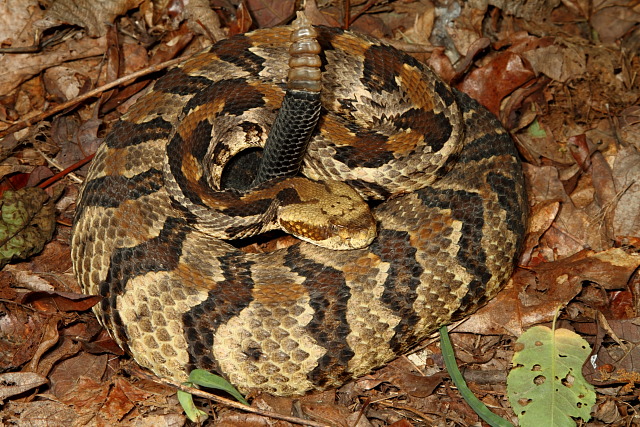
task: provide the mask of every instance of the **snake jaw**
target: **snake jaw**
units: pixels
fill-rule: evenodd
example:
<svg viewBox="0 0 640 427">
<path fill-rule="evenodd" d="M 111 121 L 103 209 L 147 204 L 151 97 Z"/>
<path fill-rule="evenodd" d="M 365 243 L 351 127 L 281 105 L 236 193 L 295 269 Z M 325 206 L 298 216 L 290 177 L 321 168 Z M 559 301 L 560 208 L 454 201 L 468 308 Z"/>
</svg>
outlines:
<svg viewBox="0 0 640 427">
<path fill-rule="evenodd" d="M 368 205 L 356 191 L 347 184 L 337 181 L 315 182 L 293 178 L 297 183 L 295 197 L 283 197 L 276 216 L 276 222 L 282 230 L 302 240 L 328 249 L 339 250 L 361 249 L 366 247 L 376 238 L 376 222 Z M 284 193 L 291 196 L 290 192 Z"/>
<path fill-rule="evenodd" d="M 338 224 L 331 224 L 335 235 L 339 236 L 339 243 L 337 238 L 336 243 L 332 248 L 335 250 L 341 250 L 360 249 L 365 248 L 371 244 L 377 235 L 377 230 L 375 220 L 372 215 L 371 218 L 362 219 L 360 222 L 368 225 L 355 225 L 348 227 Z"/>
<path fill-rule="evenodd" d="M 344 250 L 361 249 L 369 246 L 376 236 L 376 221 L 369 210 L 355 217 L 343 216 L 324 220 L 323 215 L 298 215 L 296 220 L 291 220 L 279 215 L 278 224 L 282 230 L 302 240 L 324 248 L 335 250 Z"/>
</svg>

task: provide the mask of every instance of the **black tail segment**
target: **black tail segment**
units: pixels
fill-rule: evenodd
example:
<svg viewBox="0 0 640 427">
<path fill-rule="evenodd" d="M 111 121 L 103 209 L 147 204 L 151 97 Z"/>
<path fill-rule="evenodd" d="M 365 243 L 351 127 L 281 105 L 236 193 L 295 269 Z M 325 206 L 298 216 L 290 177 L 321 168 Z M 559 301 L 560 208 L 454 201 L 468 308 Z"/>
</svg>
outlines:
<svg viewBox="0 0 640 427">
<path fill-rule="evenodd" d="M 265 145 L 263 157 L 254 180 L 251 184 L 252 188 L 274 178 L 296 175 L 300 169 L 312 134 L 319 119 L 321 108 L 320 95 L 321 85 L 321 61 L 319 55 L 321 51 L 320 45 L 316 39 L 317 33 L 303 14 L 299 14 L 293 24 L 296 29 L 291 36 L 292 45 L 289 50 L 291 56 L 289 60 L 288 89 L 275 121 L 272 127 Z"/>
</svg>

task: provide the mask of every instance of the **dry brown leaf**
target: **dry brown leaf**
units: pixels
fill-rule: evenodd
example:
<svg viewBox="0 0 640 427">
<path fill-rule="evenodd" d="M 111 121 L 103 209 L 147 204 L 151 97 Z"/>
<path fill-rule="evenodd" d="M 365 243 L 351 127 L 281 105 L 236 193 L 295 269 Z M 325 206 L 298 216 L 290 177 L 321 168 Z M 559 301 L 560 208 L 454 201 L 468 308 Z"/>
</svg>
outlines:
<svg viewBox="0 0 640 427">
<path fill-rule="evenodd" d="M 53 313 L 58 312 L 85 311 L 91 308 L 102 299 L 102 297 L 93 295 L 81 294 L 65 292 L 53 292 L 39 291 L 37 292 L 32 292 L 24 296 L 22 302 L 31 304 L 42 312 L 49 312 Z"/>
<path fill-rule="evenodd" d="M 295 2 L 290 0 L 273 1 L 257 0 L 246 0 L 247 6 L 255 20 L 258 28 L 272 27 L 277 25 L 281 25 L 294 15 L 294 10 Z"/>
<path fill-rule="evenodd" d="M 557 168 L 550 166 L 544 166 L 538 167 L 525 163 L 523 169 L 527 185 L 529 202 L 535 205 L 542 202 L 556 202 L 567 201 L 568 197 L 561 181 L 560 181 Z"/>
<path fill-rule="evenodd" d="M 302 404 L 302 412 L 306 418 L 331 425 L 339 425 L 347 419 L 352 412 L 343 406 L 332 403 L 327 404 L 319 403 L 306 402 Z"/>
<path fill-rule="evenodd" d="M 81 0 L 56 0 L 47 10 L 45 19 L 54 22 L 66 23 L 76 25 L 86 29 L 89 36 L 96 37 L 103 37 L 107 32 L 108 25 L 113 23 L 117 17 L 140 5 L 143 0 L 111 0 L 103 1 Z"/>
<path fill-rule="evenodd" d="M 625 143 L 633 146 L 638 150 L 640 150 L 640 105 L 634 105 L 623 110 L 619 118 L 620 124 L 620 137 Z"/>
<path fill-rule="evenodd" d="M 350 30 L 370 35 L 377 38 L 382 39 L 389 38 L 391 35 L 391 31 L 382 18 L 384 17 L 371 14 L 364 14 L 359 16 L 356 20 L 350 23 Z M 340 17 L 340 13 L 334 16 L 336 20 Z"/>
<path fill-rule="evenodd" d="M 149 65 L 153 65 L 175 58 L 189 43 L 193 39 L 194 33 L 190 31 L 188 26 L 183 25 L 176 31 L 172 32 L 165 37 L 166 42 L 161 44 L 158 48 L 153 50 L 153 55 L 150 59 L 146 57 L 146 49 L 139 49 L 139 54 L 144 57 L 139 59 L 144 62 L 139 62 L 134 66 L 143 68 Z M 102 105 L 101 112 L 107 112 L 117 107 L 122 114 L 145 92 L 141 91 L 152 81 L 147 80 L 143 80 L 126 86 Z M 126 53 L 123 48 L 123 55 L 125 55 L 125 60 L 133 66 L 132 60 L 126 60 Z M 94 153 L 97 146 L 88 151 L 82 150 L 86 153 Z"/>
<path fill-rule="evenodd" d="M 553 130 L 547 122 L 547 117 L 538 117 L 536 121 L 516 135 L 518 142 L 527 150 L 528 154 L 532 161 L 539 162 L 541 158 L 546 158 L 560 165 L 571 165 L 576 162 L 570 155 L 565 145 L 559 142 Z"/>
<path fill-rule="evenodd" d="M 42 278 L 41 276 L 30 271 L 22 270 L 17 265 L 7 265 L 4 269 L 5 272 L 12 274 L 16 286 L 34 291 L 53 291 L 54 287 L 47 281 Z"/>
<path fill-rule="evenodd" d="M 608 320 L 599 315 L 598 341 L 594 347 L 594 355 L 591 359 L 591 363 L 587 363 L 584 368 L 585 377 L 591 382 L 599 385 L 612 384 L 628 381 L 630 378 L 629 373 L 634 373 L 638 377 L 637 368 L 640 364 L 640 347 L 630 343 L 636 343 L 640 341 L 640 329 L 638 319 Z M 606 340 L 607 335 L 612 340 Z M 640 382 L 640 377 L 635 380 Z"/>
<path fill-rule="evenodd" d="M 582 210 L 589 209 L 591 205 L 595 205 L 595 191 L 592 178 L 590 174 L 585 174 L 581 173 L 576 174 L 577 179 L 574 188 L 570 195 L 571 202 L 574 204 L 575 208 Z"/>
<path fill-rule="evenodd" d="M 244 1 L 237 6 L 235 17 L 229 24 L 229 35 L 241 34 L 249 31 L 253 24 L 253 18 L 245 5 Z"/>
<path fill-rule="evenodd" d="M 76 426 L 85 424 L 78 424 L 78 419 L 74 410 L 63 403 L 49 400 L 41 400 L 43 401 L 23 402 L 10 402 L 4 414 L 12 414 L 3 417 L 3 421 L 9 424 L 32 427 L 41 426 Z"/>
<path fill-rule="evenodd" d="M 55 157 L 56 164 L 63 168 L 70 166 L 94 152 L 102 141 L 97 135 L 101 120 L 92 119 L 82 122 L 75 116 L 61 116 L 54 119 L 52 123 L 51 134 L 51 139 L 62 147 Z"/>
<path fill-rule="evenodd" d="M 441 384 L 444 379 L 450 377 L 445 371 L 432 375 L 428 376 L 413 374 L 406 368 L 401 369 L 385 369 L 376 376 L 379 379 L 392 384 L 399 388 L 401 392 L 404 392 L 414 397 L 421 398 L 427 397 L 433 393 L 437 386 Z"/>
<path fill-rule="evenodd" d="M 499 113 L 501 101 L 516 89 L 535 77 L 533 71 L 527 66 L 519 55 L 509 52 L 504 52 L 493 59 L 490 63 L 483 67 L 472 71 L 458 87 L 461 90 L 477 100 L 497 116 Z"/>
<path fill-rule="evenodd" d="M 579 276 L 581 279 L 596 283 L 606 289 L 625 289 L 632 275 L 640 265 L 640 254 L 629 254 L 622 249 L 618 248 L 612 248 L 605 251 L 593 254 L 586 259 L 574 265 L 566 265 L 574 268 L 573 273 Z"/>
<path fill-rule="evenodd" d="M 550 227 L 556 218 L 560 208 L 560 202 L 542 202 L 537 204 L 531 209 L 529 219 L 529 226 L 523 250 L 520 259 L 520 265 L 528 265 L 531 259 L 531 256 L 534 249 L 538 244 L 539 239 Z"/>
<path fill-rule="evenodd" d="M 553 226 L 540 239 L 541 245 L 552 249 L 558 258 L 566 257 L 576 253 L 586 248 L 590 248 L 594 250 L 599 251 L 609 248 L 611 246 L 611 242 L 606 235 L 600 218 L 601 210 L 595 203 L 587 207 L 587 209 L 578 209 L 572 202 L 562 203 L 560 211 Z"/>
<path fill-rule="evenodd" d="M 29 372 L 9 372 L 7 373 L 0 374 L 0 402 L 12 396 L 21 394 L 48 382 L 47 378 L 38 374 Z"/>
<path fill-rule="evenodd" d="M 0 324 L 0 362 L 0 369 L 3 371 L 19 368 L 27 362 L 32 359 L 40 342 L 45 324 L 45 320 L 32 310 L 22 305 L 16 304 L 10 306 L 6 303 L 1 303 L 0 308 L 5 315 Z"/>
<path fill-rule="evenodd" d="M 608 398 L 601 403 L 597 403 L 592 413 L 594 419 L 602 422 L 607 425 L 614 424 L 612 423 L 621 417 L 620 412 L 617 407 L 614 398 Z"/>
<path fill-rule="evenodd" d="M 38 373 L 44 376 L 49 376 L 50 372 L 54 365 L 75 355 L 81 350 L 81 344 L 76 341 L 76 340 L 63 337 L 53 349 L 45 354 L 38 365 Z M 50 389 L 55 389 L 55 380 L 51 377 L 50 377 L 52 388 Z"/>
<path fill-rule="evenodd" d="M 477 0 L 471 3 L 478 4 L 487 4 L 487 3 L 503 10 L 503 12 L 527 20 L 531 20 L 535 21 L 550 14 L 552 10 L 560 4 L 560 0 L 481 0 Z"/>
<path fill-rule="evenodd" d="M 525 31 L 519 31 L 514 33 L 510 33 L 508 37 L 493 44 L 496 50 L 500 50 L 507 46 L 509 51 L 513 53 L 519 54 L 533 50 L 550 46 L 554 44 L 555 38 L 553 37 L 543 37 L 532 35 Z"/>
<path fill-rule="evenodd" d="M 262 410 L 273 412 L 281 414 L 291 414 L 293 409 L 293 403 L 291 399 L 282 397 L 269 395 L 270 394 L 261 393 L 252 401 L 252 405 Z"/>
<path fill-rule="evenodd" d="M 602 230 L 609 239 L 613 240 L 614 236 L 612 214 L 612 207 L 617 198 L 614 182 L 611 169 L 609 165 L 600 151 L 596 151 L 592 156 L 591 161 L 591 177 L 595 191 L 594 196 L 594 201 L 597 205 L 599 209 L 597 213 L 602 219 Z"/>
<path fill-rule="evenodd" d="M 495 298 L 475 314 L 455 329 L 460 332 L 470 332 L 483 335 L 492 334 L 507 334 L 518 336 L 526 329 L 535 324 L 547 322 L 553 319 L 557 306 L 566 306 L 582 289 L 582 283 L 586 281 L 596 283 L 606 289 L 624 289 L 633 273 L 640 265 L 640 255 L 630 255 L 620 249 L 611 249 L 598 253 L 586 250 L 557 261 L 540 264 L 528 270 L 520 269 L 516 271 L 510 284 Z"/>
<path fill-rule="evenodd" d="M 614 210 L 613 223 L 614 233 L 617 239 L 626 236 L 640 236 L 640 190 L 640 155 L 635 148 L 624 148 L 617 154 L 613 170 L 613 177 L 615 181 L 615 188 L 619 196 Z"/>
<path fill-rule="evenodd" d="M 536 73 L 542 73 L 554 80 L 562 82 L 579 78 L 586 72 L 586 57 L 583 49 L 579 46 L 571 46 L 565 47 L 557 45 L 552 45 L 525 52 L 521 55 L 528 59 Z"/>
<path fill-rule="evenodd" d="M 99 382 L 100 376 L 93 376 L 92 378 L 85 376 L 72 376 L 67 374 L 66 379 L 68 386 L 60 389 L 60 400 L 74 409 L 76 414 L 80 419 L 79 425 L 84 425 L 96 417 L 96 416 L 105 403 L 109 394 L 109 390 L 111 385 L 107 382 Z M 60 368 L 55 368 L 54 373 Z"/>
<path fill-rule="evenodd" d="M 341 23 L 330 15 L 331 14 L 321 12 L 315 0 L 309 0 L 305 2 L 304 12 L 310 21 L 315 25 L 322 25 L 340 27 Z"/>
<path fill-rule="evenodd" d="M 26 371 L 35 372 L 39 372 L 38 367 L 42 357 L 59 342 L 58 325 L 60 318 L 56 316 L 50 316 L 42 326 L 41 329 L 37 335 L 39 339 L 38 346 L 31 358 L 28 365 L 23 369 Z"/>
<path fill-rule="evenodd" d="M 455 331 L 472 333 L 482 335 L 503 335 L 520 336 L 524 330 L 536 324 L 546 322 L 552 319 L 558 306 L 564 306 L 579 293 L 581 288 L 580 283 L 575 280 L 569 280 L 569 275 L 565 274 L 562 262 L 541 264 L 546 265 L 553 264 L 556 270 L 552 270 L 555 274 L 548 274 L 540 278 L 535 272 L 521 269 L 517 270 L 508 286 L 485 306 L 457 327 Z"/>
<path fill-rule="evenodd" d="M 433 44 L 447 47 L 447 54 L 456 62 L 459 60 L 458 55 L 463 56 L 469 55 L 471 46 L 475 44 L 479 38 L 482 38 L 482 25 L 485 15 L 484 10 L 472 7 L 465 2 L 449 2 L 436 9 L 436 20 L 432 36 Z"/>
<path fill-rule="evenodd" d="M 427 63 L 434 71 L 440 78 L 449 83 L 450 83 L 453 78 L 456 74 L 450 59 L 447 57 L 442 48 L 436 48 L 431 54 L 428 59 Z"/>
<path fill-rule="evenodd" d="M 24 82 L 18 89 L 15 95 L 15 101 L 13 108 L 16 114 L 21 117 L 26 116 L 35 110 L 41 110 L 45 104 L 45 98 L 46 94 L 44 93 L 41 76 L 37 76 Z"/>
<path fill-rule="evenodd" d="M 395 14 L 391 16 L 400 16 L 403 21 L 386 22 L 390 28 L 407 28 L 402 32 L 402 36 L 413 43 L 425 45 L 431 45 L 429 39 L 433 29 L 435 18 L 435 5 L 430 1 L 421 1 L 412 3 L 398 2 L 393 2 Z"/>
<path fill-rule="evenodd" d="M 605 7 L 597 8 L 591 16 L 589 22 L 597 32 L 603 43 L 613 43 L 619 38 L 623 36 L 626 32 L 640 21 L 640 11 L 636 11 L 627 5 L 614 2 L 599 2 L 605 3 Z"/>
<path fill-rule="evenodd" d="M 568 139 L 567 144 L 570 152 L 577 164 L 583 171 L 587 171 L 591 165 L 592 146 L 588 142 L 585 134 L 581 134 L 572 136 Z"/>
<path fill-rule="evenodd" d="M 34 0 L 3 0 L 0 4 L 0 46 L 5 47 L 20 47 L 29 46 L 33 44 L 35 40 L 35 31 L 33 31 L 33 22 L 41 17 L 43 13 L 38 5 L 38 1 Z"/>
<path fill-rule="evenodd" d="M 150 397 L 150 393 L 136 387 L 123 378 L 116 378 L 110 391 L 106 402 L 100 409 L 99 414 L 110 424 L 115 424 L 123 419 L 135 406 L 139 401 L 143 401 Z"/>
<path fill-rule="evenodd" d="M 245 413 L 237 411 L 221 410 L 216 419 L 216 424 L 221 427 L 232 427 L 236 426 L 251 427 L 268 427 L 264 417 L 260 415 L 251 413 Z"/>
<path fill-rule="evenodd" d="M 213 11 L 209 5 L 209 1 L 205 0 L 191 0 L 187 2 L 183 2 L 185 18 L 190 18 L 187 23 L 192 31 L 200 34 L 205 33 L 213 37 L 215 42 L 226 38 L 226 35 L 222 28 L 218 17 L 214 10 Z"/>
<path fill-rule="evenodd" d="M 80 39 L 75 39 L 69 40 L 63 44 L 56 46 L 37 55 L 29 54 L 6 54 L 0 57 L 0 69 L 4 70 L 0 75 L 0 94 L 9 94 L 18 87 L 21 83 L 46 69 L 64 62 L 102 55 L 105 49 L 106 38 L 93 39 L 85 37 Z"/>
<path fill-rule="evenodd" d="M 56 66 L 46 70 L 44 76 L 44 82 L 48 93 L 54 97 L 57 101 L 63 102 L 77 97 L 81 91 L 90 81 L 87 77 L 79 73 L 73 68 L 65 66 Z"/>
</svg>

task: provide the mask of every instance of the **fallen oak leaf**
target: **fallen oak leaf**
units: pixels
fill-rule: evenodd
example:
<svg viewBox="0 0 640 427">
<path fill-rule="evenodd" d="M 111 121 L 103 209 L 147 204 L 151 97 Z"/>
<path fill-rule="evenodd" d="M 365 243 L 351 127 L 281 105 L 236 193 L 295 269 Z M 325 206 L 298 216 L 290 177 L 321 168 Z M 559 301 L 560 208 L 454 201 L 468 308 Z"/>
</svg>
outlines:
<svg viewBox="0 0 640 427">
<path fill-rule="evenodd" d="M 18 395 L 47 383 L 48 382 L 47 378 L 32 372 L 10 372 L 8 373 L 0 374 L 0 401 L 13 396 Z"/>
<path fill-rule="evenodd" d="M 99 296 L 67 292 L 61 292 L 35 291 L 25 295 L 21 301 L 24 304 L 31 304 L 40 311 L 49 312 L 60 312 L 83 311 L 87 310 L 99 302 L 103 298 Z"/>
</svg>

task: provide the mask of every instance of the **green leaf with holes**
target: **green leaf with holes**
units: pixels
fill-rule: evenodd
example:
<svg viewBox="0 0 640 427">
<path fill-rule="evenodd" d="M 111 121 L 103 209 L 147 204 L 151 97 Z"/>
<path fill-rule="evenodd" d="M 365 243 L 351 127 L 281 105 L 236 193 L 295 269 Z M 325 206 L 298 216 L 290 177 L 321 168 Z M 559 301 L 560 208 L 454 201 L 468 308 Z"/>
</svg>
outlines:
<svg viewBox="0 0 640 427">
<path fill-rule="evenodd" d="M 581 372 L 583 364 L 591 352 L 588 343 L 578 335 L 566 329 L 553 330 L 543 326 L 537 326 L 528 330 L 518 339 L 513 360 L 513 367 L 507 379 L 507 392 L 512 407 L 522 426 L 576 426 L 575 419 L 582 418 L 585 422 L 589 420 L 591 409 L 595 403 L 595 394 L 593 386 L 584 379 Z"/>
<path fill-rule="evenodd" d="M 55 211 L 54 206 L 45 192 L 38 188 L 25 188 L 17 191 L 5 191 L 0 199 L 0 268 L 14 259 L 23 259 L 39 252 L 43 249 L 45 243 L 51 239 L 55 228 Z"/>
</svg>

